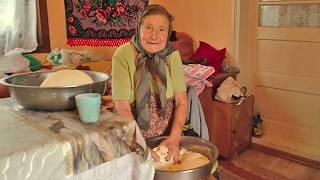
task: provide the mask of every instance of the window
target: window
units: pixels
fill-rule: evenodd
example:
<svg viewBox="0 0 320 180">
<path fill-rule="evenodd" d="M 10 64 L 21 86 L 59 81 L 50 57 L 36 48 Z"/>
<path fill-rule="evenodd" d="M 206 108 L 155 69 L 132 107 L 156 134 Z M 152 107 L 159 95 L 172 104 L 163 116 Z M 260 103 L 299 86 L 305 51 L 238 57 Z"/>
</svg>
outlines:
<svg viewBox="0 0 320 180">
<path fill-rule="evenodd" d="M 318 3 L 303 1 L 303 3 L 290 3 L 268 2 L 270 3 L 265 2 L 261 3 L 260 8 L 260 26 L 281 27 L 320 27 L 320 3 Z"/>
<path fill-rule="evenodd" d="M 20 48 L 28 50 L 30 52 L 31 50 L 36 48 L 34 52 L 39 53 L 46 52 L 50 52 L 50 40 L 48 24 L 47 6 L 46 1 L 48 0 L 37 0 L 33 1 L 27 0 L 0 0 L 0 54 L 7 52 L 16 48 Z"/>
<path fill-rule="evenodd" d="M 6 6 L 13 3 L 13 1 L 1 0 L 0 1 L 0 12 L 3 12 L 0 15 L 0 32 L 4 30 L 4 27 L 6 27 L 10 25 L 13 21 L 13 19 L 11 18 L 7 18 L 9 17 L 13 17 L 13 10 L 9 8 L 5 8 L 9 6 Z M 9 7 L 13 7 L 11 4 Z"/>
</svg>

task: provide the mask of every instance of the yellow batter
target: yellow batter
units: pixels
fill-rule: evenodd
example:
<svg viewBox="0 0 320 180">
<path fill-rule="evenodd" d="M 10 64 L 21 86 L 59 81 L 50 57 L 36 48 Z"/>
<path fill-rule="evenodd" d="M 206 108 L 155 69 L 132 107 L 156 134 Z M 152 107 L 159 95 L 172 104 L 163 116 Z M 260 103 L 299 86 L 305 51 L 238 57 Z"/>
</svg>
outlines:
<svg viewBox="0 0 320 180">
<path fill-rule="evenodd" d="M 209 163 L 209 159 L 205 156 L 199 153 L 190 151 L 182 148 L 179 153 L 179 162 L 175 164 L 173 163 L 173 159 L 172 159 L 168 161 L 165 159 L 167 155 L 168 151 L 168 149 L 164 146 L 160 146 L 153 149 L 159 156 L 160 158 L 159 162 L 154 162 L 154 163 L 156 170 L 167 171 L 181 171 L 185 170 L 192 169 L 202 166 Z"/>
</svg>

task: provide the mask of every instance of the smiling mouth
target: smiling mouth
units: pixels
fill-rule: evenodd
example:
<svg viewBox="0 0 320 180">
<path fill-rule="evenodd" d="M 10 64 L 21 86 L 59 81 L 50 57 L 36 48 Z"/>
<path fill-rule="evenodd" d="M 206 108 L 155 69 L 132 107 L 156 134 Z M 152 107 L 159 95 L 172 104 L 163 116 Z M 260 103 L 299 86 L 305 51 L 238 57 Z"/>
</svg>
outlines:
<svg viewBox="0 0 320 180">
<path fill-rule="evenodd" d="M 152 42 L 147 42 L 148 44 L 152 44 L 155 45 L 160 43 Z"/>
</svg>

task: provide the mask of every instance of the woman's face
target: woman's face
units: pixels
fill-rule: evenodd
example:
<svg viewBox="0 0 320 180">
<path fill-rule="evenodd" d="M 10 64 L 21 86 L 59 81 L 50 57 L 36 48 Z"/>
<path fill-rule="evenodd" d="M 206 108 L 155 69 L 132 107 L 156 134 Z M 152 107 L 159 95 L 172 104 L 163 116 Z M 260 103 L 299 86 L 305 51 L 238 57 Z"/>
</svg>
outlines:
<svg viewBox="0 0 320 180">
<path fill-rule="evenodd" d="M 140 28 L 140 39 L 142 47 L 148 52 L 151 53 L 156 53 L 160 51 L 165 48 L 167 42 L 169 30 L 169 21 L 165 16 L 161 15 L 149 15 L 145 17 L 144 17 L 142 21 L 142 24 Z"/>
</svg>

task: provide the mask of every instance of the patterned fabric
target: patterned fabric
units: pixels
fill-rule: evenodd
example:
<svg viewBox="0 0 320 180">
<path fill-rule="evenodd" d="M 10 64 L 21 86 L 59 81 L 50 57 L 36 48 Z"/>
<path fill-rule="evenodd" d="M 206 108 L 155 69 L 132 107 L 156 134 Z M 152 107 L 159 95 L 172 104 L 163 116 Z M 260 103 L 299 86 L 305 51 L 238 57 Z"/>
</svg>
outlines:
<svg viewBox="0 0 320 180">
<path fill-rule="evenodd" d="M 137 18 L 139 13 L 141 12 L 148 3 L 148 0 L 65 0 L 65 12 L 66 20 L 67 40 L 67 44 L 71 46 L 81 46 L 85 45 L 90 46 L 118 46 L 129 41 L 135 32 Z"/>
<path fill-rule="evenodd" d="M 159 96 L 155 95 L 152 95 L 150 101 L 150 127 L 148 130 L 144 130 L 141 128 L 140 127 L 141 134 L 142 132 L 143 137 L 148 138 L 157 136 L 161 135 L 165 135 L 165 133 L 169 133 L 170 132 L 166 132 L 171 125 L 171 117 L 173 109 L 173 101 L 168 102 L 166 108 L 165 113 L 161 113 L 161 109 L 159 101 Z"/>
<path fill-rule="evenodd" d="M 206 66 L 198 64 L 190 64 L 188 65 L 184 65 L 184 69 L 186 81 L 188 85 L 192 85 L 196 87 L 196 92 L 198 96 L 201 93 L 205 87 L 211 87 L 212 85 L 212 83 L 207 80 L 206 79 L 215 72 L 215 70 L 214 68 L 210 66 Z"/>
</svg>

